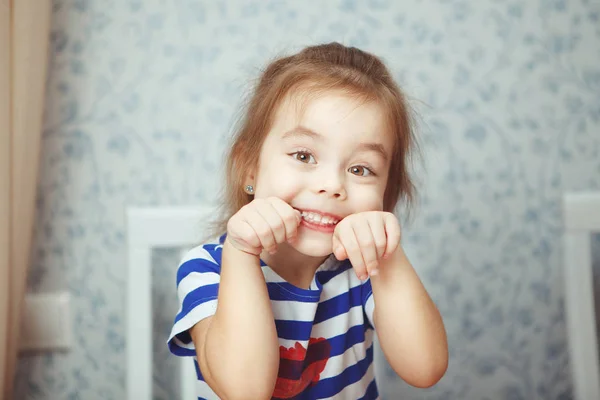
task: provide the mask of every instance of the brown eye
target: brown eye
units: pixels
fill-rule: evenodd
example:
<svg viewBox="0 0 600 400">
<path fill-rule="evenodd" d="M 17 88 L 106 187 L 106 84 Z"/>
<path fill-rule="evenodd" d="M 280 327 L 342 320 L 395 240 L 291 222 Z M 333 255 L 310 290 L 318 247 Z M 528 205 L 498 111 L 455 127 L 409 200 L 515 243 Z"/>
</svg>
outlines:
<svg viewBox="0 0 600 400">
<path fill-rule="evenodd" d="M 306 152 L 297 152 L 292 154 L 293 157 L 297 160 L 304 163 L 314 163 L 314 158 L 310 153 Z"/>
<path fill-rule="evenodd" d="M 369 168 L 362 166 L 354 166 L 349 169 L 349 171 L 353 174 L 359 176 L 366 176 L 373 175 L 373 173 Z"/>
</svg>

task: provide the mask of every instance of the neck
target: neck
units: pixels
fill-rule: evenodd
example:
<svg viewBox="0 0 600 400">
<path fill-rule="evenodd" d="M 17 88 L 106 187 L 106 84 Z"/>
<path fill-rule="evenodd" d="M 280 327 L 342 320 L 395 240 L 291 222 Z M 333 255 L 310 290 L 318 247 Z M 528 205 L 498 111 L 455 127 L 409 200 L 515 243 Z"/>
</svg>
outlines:
<svg viewBox="0 0 600 400">
<path fill-rule="evenodd" d="M 278 246 L 277 252 L 273 255 L 263 251 L 261 258 L 268 266 L 289 283 L 293 285 L 304 289 L 308 289 L 318 268 L 327 258 L 327 256 L 321 257 L 316 257 L 308 256 L 299 252 L 287 243 Z"/>
</svg>

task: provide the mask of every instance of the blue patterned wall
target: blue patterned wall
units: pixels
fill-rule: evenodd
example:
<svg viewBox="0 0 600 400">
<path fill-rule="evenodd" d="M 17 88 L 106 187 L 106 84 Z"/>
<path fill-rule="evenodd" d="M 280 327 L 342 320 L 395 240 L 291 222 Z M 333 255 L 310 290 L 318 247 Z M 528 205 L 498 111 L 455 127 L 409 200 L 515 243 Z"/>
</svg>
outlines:
<svg viewBox="0 0 600 400">
<path fill-rule="evenodd" d="M 248 82 L 270 58 L 308 44 L 336 40 L 382 54 L 419 111 L 425 166 L 420 175 L 422 199 L 414 224 L 405 228 L 405 247 L 444 316 L 450 340 L 451 362 L 447 375 L 434 389 L 413 390 L 389 375 L 381 386 L 386 399 L 567 399 L 571 397 L 562 300 L 560 194 L 567 189 L 600 189 L 600 4 L 596 1 L 533 0 L 529 1 L 461 0 L 345 1 L 262 1 L 54 0 L 46 121 L 44 134 L 35 258 L 29 286 L 33 292 L 69 289 L 73 296 L 75 342 L 72 352 L 22 358 L 19 366 L 18 399 L 124 399 L 125 206 L 189 204 L 212 201 L 219 186 L 220 158 L 237 107 Z M 155 254 L 156 345 L 155 391 L 157 400 L 175 398 L 175 362 L 163 345 L 173 314 L 175 253 L 166 251 Z"/>
</svg>

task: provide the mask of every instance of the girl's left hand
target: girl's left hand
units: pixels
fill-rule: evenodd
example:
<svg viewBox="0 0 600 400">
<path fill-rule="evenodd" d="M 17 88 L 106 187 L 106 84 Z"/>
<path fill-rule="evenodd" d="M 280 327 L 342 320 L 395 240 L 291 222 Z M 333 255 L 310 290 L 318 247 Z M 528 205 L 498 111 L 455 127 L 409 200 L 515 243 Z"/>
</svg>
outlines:
<svg viewBox="0 0 600 400">
<path fill-rule="evenodd" d="M 401 233 L 399 223 L 395 215 L 389 212 L 375 211 L 369 211 L 349 215 L 337 224 L 334 233 L 332 243 L 333 253 L 338 260 L 349 259 L 359 279 L 364 280 L 369 276 L 377 275 L 379 264 L 383 258 L 387 258 L 392 255 L 399 245 Z"/>
</svg>

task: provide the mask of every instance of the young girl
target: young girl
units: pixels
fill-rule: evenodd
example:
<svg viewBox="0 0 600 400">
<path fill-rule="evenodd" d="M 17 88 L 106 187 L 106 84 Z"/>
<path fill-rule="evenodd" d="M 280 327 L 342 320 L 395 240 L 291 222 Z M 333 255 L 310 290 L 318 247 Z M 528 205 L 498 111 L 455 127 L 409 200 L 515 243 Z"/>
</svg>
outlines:
<svg viewBox="0 0 600 400">
<path fill-rule="evenodd" d="M 376 328 L 380 345 L 393 370 L 409 384 L 419 387 L 431 387 L 444 375 L 448 360 L 447 338 L 440 315 L 400 245 L 401 229 L 393 211 L 400 200 L 409 205 L 414 190 L 408 171 L 408 158 L 414 143 L 407 104 L 385 65 L 376 57 L 361 50 L 334 43 L 305 48 L 300 53 L 274 61 L 264 72 L 256 88 L 230 152 L 226 172 L 225 210 L 219 239 L 191 250 L 181 263 L 176 277 L 181 304 L 168 343 L 171 353 L 196 358 L 199 399 L 378 399 L 373 369 L 373 332 Z"/>
</svg>

